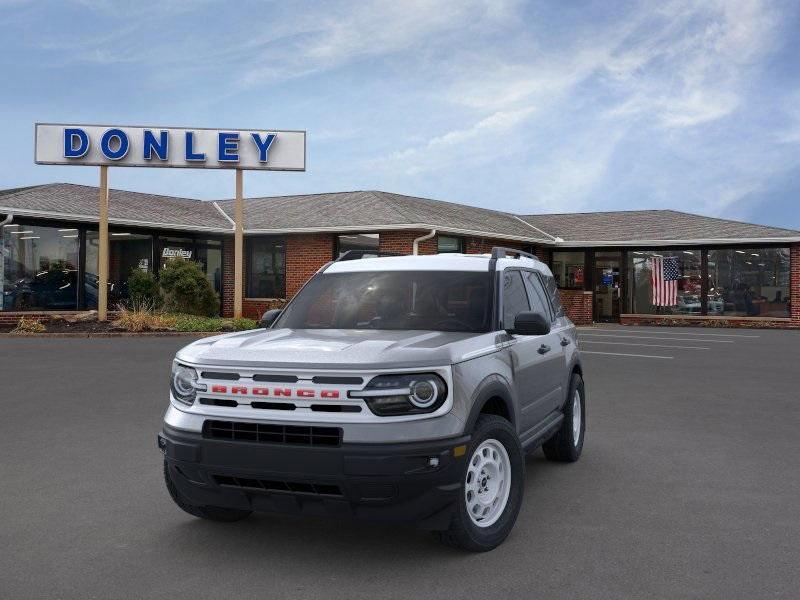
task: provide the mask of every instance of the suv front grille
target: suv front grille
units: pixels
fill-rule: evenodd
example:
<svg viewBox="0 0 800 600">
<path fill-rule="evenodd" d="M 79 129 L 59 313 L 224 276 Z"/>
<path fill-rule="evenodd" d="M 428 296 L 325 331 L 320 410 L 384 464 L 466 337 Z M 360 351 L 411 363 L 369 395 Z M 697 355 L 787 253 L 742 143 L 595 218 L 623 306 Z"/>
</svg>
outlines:
<svg viewBox="0 0 800 600">
<path fill-rule="evenodd" d="M 230 421 L 206 420 L 203 427 L 203 434 L 206 438 L 268 443 L 321 446 L 340 446 L 342 438 L 342 429 L 334 427 L 300 426 L 290 425 L 253 423 Z"/>
<path fill-rule="evenodd" d="M 237 477 L 221 475 L 213 475 L 214 480 L 219 486 L 241 488 L 247 490 L 258 490 L 270 492 L 278 492 L 333 496 L 343 496 L 342 491 L 338 485 L 332 484 L 267 480 L 241 477 Z"/>
</svg>

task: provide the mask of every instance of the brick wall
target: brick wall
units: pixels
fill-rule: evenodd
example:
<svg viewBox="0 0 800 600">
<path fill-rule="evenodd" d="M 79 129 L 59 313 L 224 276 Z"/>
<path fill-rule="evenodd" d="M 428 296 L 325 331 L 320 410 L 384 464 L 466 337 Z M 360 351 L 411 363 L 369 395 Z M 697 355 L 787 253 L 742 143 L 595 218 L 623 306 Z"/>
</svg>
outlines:
<svg viewBox="0 0 800 600">
<path fill-rule="evenodd" d="M 334 244 L 334 234 L 300 234 L 286 236 L 286 298 L 292 298 L 304 283 L 309 279 L 323 266 L 333 258 Z"/>
<path fill-rule="evenodd" d="M 233 317 L 234 292 L 234 268 L 235 264 L 234 257 L 235 246 L 233 237 L 226 237 L 223 241 L 223 257 L 222 280 L 221 314 L 226 317 Z"/>
<path fill-rule="evenodd" d="M 577 325 L 590 325 L 593 321 L 593 294 L 589 291 L 564 289 L 559 291 L 560 296 L 566 315 Z"/>
</svg>

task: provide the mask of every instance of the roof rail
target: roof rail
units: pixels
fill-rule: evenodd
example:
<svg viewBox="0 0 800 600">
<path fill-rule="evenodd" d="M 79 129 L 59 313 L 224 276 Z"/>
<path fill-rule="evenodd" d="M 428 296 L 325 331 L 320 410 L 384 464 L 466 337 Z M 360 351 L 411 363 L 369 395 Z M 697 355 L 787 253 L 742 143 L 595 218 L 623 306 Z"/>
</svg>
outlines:
<svg viewBox="0 0 800 600">
<path fill-rule="evenodd" d="M 352 260 L 356 260 L 364 258 L 388 257 L 397 256 L 404 256 L 406 255 L 399 253 L 378 251 L 372 250 L 359 249 L 355 250 L 349 250 L 345 252 L 333 261 L 336 262 Z"/>
<path fill-rule="evenodd" d="M 538 257 L 531 253 L 516 249 L 504 247 L 493 247 L 491 253 L 491 258 L 495 259 L 506 258 L 509 254 L 518 258 L 524 257 L 539 261 Z"/>
</svg>

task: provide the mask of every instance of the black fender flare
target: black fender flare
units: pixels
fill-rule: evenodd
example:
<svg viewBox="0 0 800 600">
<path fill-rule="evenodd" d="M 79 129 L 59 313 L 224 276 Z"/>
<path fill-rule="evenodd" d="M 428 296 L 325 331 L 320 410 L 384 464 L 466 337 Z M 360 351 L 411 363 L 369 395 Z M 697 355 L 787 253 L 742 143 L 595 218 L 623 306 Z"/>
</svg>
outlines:
<svg viewBox="0 0 800 600">
<path fill-rule="evenodd" d="M 500 399 L 504 404 L 511 421 L 512 426 L 516 428 L 519 421 L 519 412 L 516 407 L 513 390 L 509 382 L 505 379 L 497 374 L 493 374 L 482 380 L 473 393 L 470 403 L 471 408 L 465 424 L 465 433 L 473 430 L 478 419 L 487 401 L 495 397 Z"/>
</svg>

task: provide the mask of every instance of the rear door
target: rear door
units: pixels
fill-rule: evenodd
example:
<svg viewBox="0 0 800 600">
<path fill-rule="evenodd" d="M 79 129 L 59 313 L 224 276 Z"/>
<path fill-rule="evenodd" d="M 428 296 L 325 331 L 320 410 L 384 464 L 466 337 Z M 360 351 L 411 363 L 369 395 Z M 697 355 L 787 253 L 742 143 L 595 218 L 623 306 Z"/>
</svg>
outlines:
<svg viewBox="0 0 800 600">
<path fill-rule="evenodd" d="M 551 320 L 551 330 L 544 343 L 549 347 L 547 354 L 549 367 L 545 375 L 547 391 L 547 405 L 550 411 L 561 409 L 566 391 L 564 388 L 567 363 L 565 348 L 565 342 L 566 338 L 564 328 L 565 323 L 561 317 L 560 304 L 555 307 L 548 297 L 548 293 L 540 273 L 532 271 L 525 271 L 524 277 L 526 288 L 531 299 L 532 309 L 542 313 Z"/>
<path fill-rule="evenodd" d="M 552 376 L 549 372 L 554 368 L 552 357 L 554 348 L 550 335 L 542 336 L 515 335 L 511 336 L 508 345 L 514 376 L 514 385 L 519 403 L 521 437 L 541 423 L 552 410 L 551 394 L 553 385 Z M 533 308 L 523 278 L 524 272 L 518 269 L 506 269 L 502 275 L 502 290 L 501 294 L 503 329 L 512 329 L 516 315 L 523 311 L 534 310 L 541 310 L 540 301 L 534 298 Z M 549 316 L 548 312 L 543 313 Z"/>
</svg>

